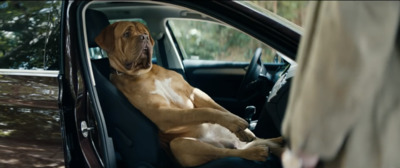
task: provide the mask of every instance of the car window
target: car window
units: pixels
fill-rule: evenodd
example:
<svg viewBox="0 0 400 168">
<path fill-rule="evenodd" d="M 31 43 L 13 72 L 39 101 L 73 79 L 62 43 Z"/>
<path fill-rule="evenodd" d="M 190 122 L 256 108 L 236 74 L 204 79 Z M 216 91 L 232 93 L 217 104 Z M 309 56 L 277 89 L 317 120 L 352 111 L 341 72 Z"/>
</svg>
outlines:
<svg viewBox="0 0 400 168">
<path fill-rule="evenodd" d="M 261 47 L 263 50 L 262 60 L 266 63 L 271 63 L 278 62 L 280 58 L 276 56 L 276 51 L 267 45 L 256 39 L 232 27 L 214 22 L 200 20 L 184 19 L 169 19 L 167 23 L 171 29 L 172 33 L 178 44 L 184 60 L 211 60 L 218 61 L 241 62 L 249 62 L 253 56 L 256 48 Z"/>
<path fill-rule="evenodd" d="M 59 45 L 60 35 L 60 9 L 62 1 L 0 1 L 0 69 L 13 69 L 36 70 L 58 70 L 58 62 L 60 55 Z"/>
</svg>

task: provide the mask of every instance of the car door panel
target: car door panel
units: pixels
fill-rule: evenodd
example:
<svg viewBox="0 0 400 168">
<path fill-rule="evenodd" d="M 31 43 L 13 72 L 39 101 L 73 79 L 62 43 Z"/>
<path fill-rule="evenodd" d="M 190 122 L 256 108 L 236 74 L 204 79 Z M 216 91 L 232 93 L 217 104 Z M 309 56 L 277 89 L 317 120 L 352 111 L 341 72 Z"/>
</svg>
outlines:
<svg viewBox="0 0 400 168">
<path fill-rule="evenodd" d="M 246 73 L 246 68 L 250 63 L 236 62 L 210 61 L 188 60 L 184 60 L 183 62 L 185 70 L 185 74 L 188 82 L 192 85 L 202 90 L 212 97 L 216 102 L 229 109 L 244 108 L 239 106 L 237 101 L 237 93 L 240 86 L 243 78 Z M 283 64 L 264 64 L 267 70 L 269 75 L 273 76 L 282 65 Z M 236 110 L 233 111 L 236 113 L 241 113 L 239 112 L 235 112 Z"/>
<path fill-rule="evenodd" d="M 185 73 L 188 82 L 195 87 L 199 88 L 208 94 L 215 99 L 224 98 L 234 98 L 239 87 L 242 79 L 246 72 L 245 69 L 246 63 L 219 62 L 215 61 L 206 61 L 188 60 L 184 61 Z"/>
</svg>

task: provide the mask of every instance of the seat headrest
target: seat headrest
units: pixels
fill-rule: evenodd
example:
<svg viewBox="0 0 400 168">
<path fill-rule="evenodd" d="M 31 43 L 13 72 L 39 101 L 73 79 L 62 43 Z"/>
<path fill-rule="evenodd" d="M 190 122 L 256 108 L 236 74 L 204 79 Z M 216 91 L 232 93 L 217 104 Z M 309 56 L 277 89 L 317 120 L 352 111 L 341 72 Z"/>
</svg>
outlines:
<svg viewBox="0 0 400 168">
<path fill-rule="evenodd" d="M 103 13 L 99 11 L 90 9 L 87 9 L 86 12 L 86 24 L 88 40 L 89 47 L 98 47 L 98 46 L 95 41 L 95 38 L 100 34 L 102 30 L 110 24 L 108 19 L 106 15 Z"/>
</svg>

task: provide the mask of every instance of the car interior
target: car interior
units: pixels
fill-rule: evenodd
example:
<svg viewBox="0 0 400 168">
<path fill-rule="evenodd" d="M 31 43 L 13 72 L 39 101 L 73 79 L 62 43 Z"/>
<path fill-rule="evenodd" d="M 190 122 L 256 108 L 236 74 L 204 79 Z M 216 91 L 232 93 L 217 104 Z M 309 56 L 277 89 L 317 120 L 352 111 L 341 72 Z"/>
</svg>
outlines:
<svg viewBox="0 0 400 168">
<path fill-rule="evenodd" d="M 179 167 L 172 157 L 161 148 L 158 138 L 158 130 L 156 126 L 129 102 L 121 92 L 109 81 L 110 65 L 105 52 L 100 49 L 94 41 L 95 37 L 110 23 L 120 20 L 135 20 L 140 19 L 145 21 L 155 42 L 153 58 L 154 63 L 179 73 L 192 85 L 201 89 L 211 96 L 215 101 L 234 113 L 248 120 L 251 124 L 251 128 L 258 137 L 269 138 L 280 136 L 280 128 L 286 107 L 289 91 L 290 81 L 295 68 L 295 63 L 284 60 L 278 64 L 265 64 L 260 60 L 261 48 L 253 53 L 252 61 L 245 63 L 207 63 L 199 66 L 195 61 L 184 63 L 183 57 L 176 41 L 171 35 L 172 32 L 168 28 L 168 18 L 179 18 L 205 20 L 224 24 L 223 21 L 215 19 L 209 15 L 178 6 L 161 3 L 121 2 L 94 2 L 89 4 L 84 14 L 84 18 L 88 48 L 86 52 L 91 61 L 92 73 L 98 98 L 101 105 L 101 112 L 104 116 L 106 122 L 109 135 L 113 138 L 116 160 L 118 167 Z M 198 167 L 204 168 L 209 167 L 244 167 L 252 162 L 239 158 L 222 158 Z"/>
</svg>

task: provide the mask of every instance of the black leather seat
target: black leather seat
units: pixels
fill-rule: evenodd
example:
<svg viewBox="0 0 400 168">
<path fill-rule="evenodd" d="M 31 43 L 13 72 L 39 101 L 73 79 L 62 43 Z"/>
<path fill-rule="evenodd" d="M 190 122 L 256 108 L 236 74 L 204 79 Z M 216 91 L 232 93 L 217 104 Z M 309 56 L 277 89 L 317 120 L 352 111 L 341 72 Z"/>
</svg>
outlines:
<svg viewBox="0 0 400 168">
<path fill-rule="evenodd" d="M 99 60 L 93 60 L 92 65 L 98 94 L 100 102 L 105 118 L 108 130 L 110 135 L 113 139 L 115 150 L 116 150 L 119 167 L 171 167 L 165 152 L 161 149 L 158 137 L 158 130 L 156 126 L 134 107 L 131 104 L 125 97 L 108 79 L 108 77 L 110 66 L 107 58 Z M 88 31 L 89 47 L 97 47 L 97 45 L 94 41 L 95 37 L 109 24 L 107 17 L 101 12 L 88 9 L 86 12 L 86 24 Z"/>
<path fill-rule="evenodd" d="M 281 136 L 281 129 L 289 97 L 291 81 L 296 67 L 290 67 L 289 70 L 285 71 L 279 78 L 275 84 L 270 94 L 268 99 L 265 103 L 262 110 L 259 118 L 258 119 L 258 123 L 253 131 L 255 135 L 261 138 L 271 138 Z"/>
<path fill-rule="evenodd" d="M 99 60 L 92 60 L 92 66 L 96 84 L 96 88 L 109 133 L 113 139 L 119 167 L 133 167 L 137 168 L 158 167 L 179 167 L 161 147 L 158 136 L 158 129 L 155 125 L 130 103 L 127 99 L 108 79 L 110 68 L 108 58 L 104 58 Z M 86 24 L 88 32 L 89 47 L 98 47 L 94 41 L 95 37 L 109 24 L 107 17 L 101 12 L 88 9 L 86 12 Z M 253 168 L 260 167 L 265 167 L 265 163 L 256 162 L 234 157 L 219 159 L 197 167 L 198 168 L 219 168 L 223 167 L 236 168 L 244 168 L 249 167 Z"/>
</svg>

